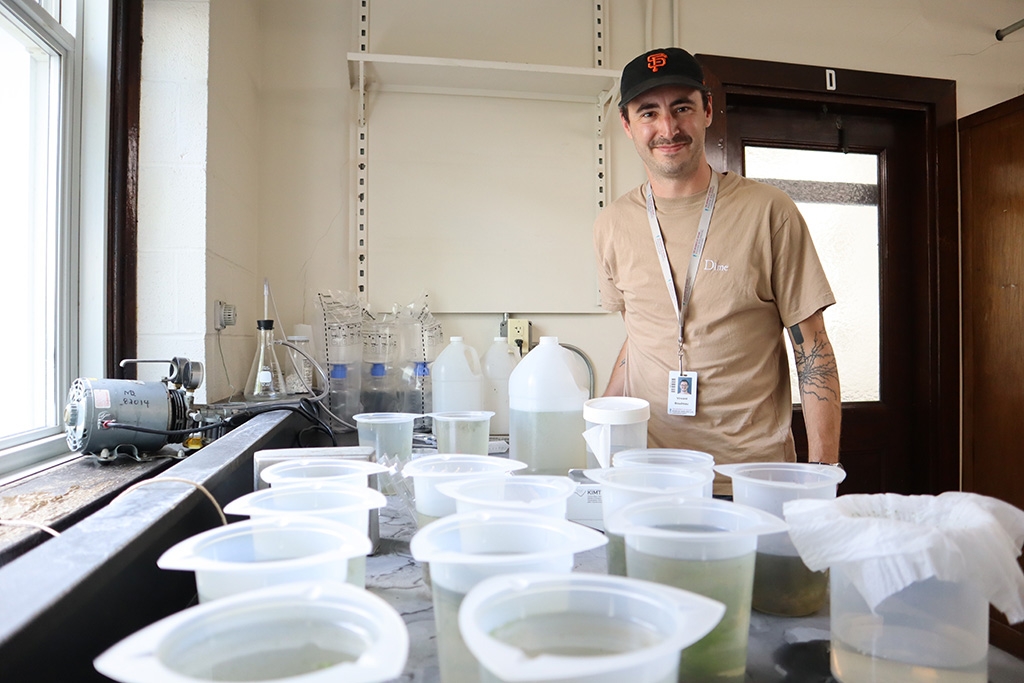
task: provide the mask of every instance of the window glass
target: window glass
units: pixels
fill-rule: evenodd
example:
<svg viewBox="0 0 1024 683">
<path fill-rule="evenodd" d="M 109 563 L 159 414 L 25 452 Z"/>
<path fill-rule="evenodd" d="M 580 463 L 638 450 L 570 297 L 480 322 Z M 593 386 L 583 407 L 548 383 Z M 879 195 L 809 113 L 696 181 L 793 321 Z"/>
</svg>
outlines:
<svg viewBox="0 0 1024 683">
<path fill-rule="evenodd" d="M 0 247 L 4 255 L 4 267 L 0 269 L 0 286 L 5 302 L 5 386 L 10 390 L 0 393 L 0 448 L 43 431 L 53 431 L 57 426 L 55 367 L 59 279 L 56 270 L 59 220 L 62 202 L 58 196 L 58 124 L 60 117 L 61 58 L 14 21 L 0 17 L 0 92 L 4 92 L 4 106 L 0 107 L 0 225 Z"/>
<path fill-rule="evenodd" d="M 829 337 L 835 351 L 844 402 L 880 400 L 880 353 L 879 200 L 878 177 L 879 159 L 877 155 L 748 146 L 745 150 L 745 175 L 778 186 L 793 198 L 806 221 L 837 302 L 824 313 Z M 798 395 L 792 352 L 787 343 L 790 358 L 794 400 Z"/>
</svg>

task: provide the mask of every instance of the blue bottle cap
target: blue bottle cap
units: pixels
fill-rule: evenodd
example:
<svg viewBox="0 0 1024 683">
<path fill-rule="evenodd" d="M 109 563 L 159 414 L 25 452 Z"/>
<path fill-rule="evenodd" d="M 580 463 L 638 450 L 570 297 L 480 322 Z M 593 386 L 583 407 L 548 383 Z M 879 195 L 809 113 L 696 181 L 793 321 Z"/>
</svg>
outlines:
<svg viewBox="0 0 1024 683">
<path fill-rule="evenodd" d="M 347 365 L 343 364 L 331 364 L 330 369 L 330 379 L 345 379 L 347 376 Z"/>
<path fill-rule="evenodd" d="M 424 362 L 416 362 L 414 372 L 415 376 L 428 376 L 430 373 L 428 363 Z"/>
<path fill-rule="evenodd" d="M 372 365 L 370 374 L 374 377 L 382 377 L 386 375 L 386 369 L 384 363 L 373 363 Z"/>
</svg>

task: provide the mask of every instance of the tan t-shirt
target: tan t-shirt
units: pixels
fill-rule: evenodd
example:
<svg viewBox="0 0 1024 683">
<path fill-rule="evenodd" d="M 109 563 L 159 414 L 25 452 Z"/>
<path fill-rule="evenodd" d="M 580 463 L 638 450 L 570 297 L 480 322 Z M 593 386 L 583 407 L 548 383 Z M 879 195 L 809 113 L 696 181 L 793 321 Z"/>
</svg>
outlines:
<svg viewBox="0 0 1024 683">
<path fill-rule="evenodd" d="M 684 323 L 684 370 L 697 372 L 697 408 L 695 416 L 667 415 L 668 372 L 678 369 L 678 322 L 655 251 L 642 186 L 625 194 L 601 212 L 595 224 L 594 238 L 603 309 L 623 312 L 627 335 L 626 394 L 650 401 L 649 447 L 698 449 L 714 455 L 716 463 L 796 460 L 791 427 L 792 403 L 784 330 L 835 302 L 804 221 L 792 200 L 779 189 L 729 173 L 721 174 L 720 189 Z M 689 197 L 656 200 L 657 211 L 680 304 L 705 193 Z M 717 477 L 715 493 L 730 493 L 729 481 Z"/>
</svg>

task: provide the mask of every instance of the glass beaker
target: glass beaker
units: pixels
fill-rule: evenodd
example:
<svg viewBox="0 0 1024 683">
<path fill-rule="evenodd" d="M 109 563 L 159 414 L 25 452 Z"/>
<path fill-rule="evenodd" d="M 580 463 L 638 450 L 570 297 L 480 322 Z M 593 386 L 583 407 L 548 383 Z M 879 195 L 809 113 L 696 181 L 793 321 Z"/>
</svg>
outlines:
<svg viewBox="0 0 1024 683">
<path fill-rule="evenodd" d="M 257 347 L 253 362 L 243 394 L 246 400 L 257 401 L 281 399 L 286 397 L 286 387 L 280 364 L 274 349 L 273 332 L 274 321 L 270 319 L 257 320 Z"/>
</svg>

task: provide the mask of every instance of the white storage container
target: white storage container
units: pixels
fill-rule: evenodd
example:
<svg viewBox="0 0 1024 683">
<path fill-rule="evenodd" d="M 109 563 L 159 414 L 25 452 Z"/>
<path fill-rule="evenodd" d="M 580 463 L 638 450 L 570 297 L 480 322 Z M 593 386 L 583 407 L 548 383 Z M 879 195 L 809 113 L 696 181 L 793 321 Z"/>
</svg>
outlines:
<svg viewBox="0 0 1024 683">
<path fill-rule="evenodd" d="M 477 411 L 483 409 L 483 376 L 479 354 L 473 347 L 465 343 L 461 336 L 453 336 L 432 365 L 432 407 L 435 412 L 468 411 Z"/>
<path fill-rule="evenodd" d="M 584 427 L 583 408 L 588 398 L 588 390 L 578 384 L 573 370 L 574 358 L 572 353 L 559 345 L 557 337 L 546 336 L 540 338 L 539 344 L 522 359 L 511 374 L 509 382 L 509 417 L 510 457 L 528 464 L 526 473 L 534 474 L 565 475 L 572 469 L 586 467 L 586 446 L 583 436 Z"/>
</svg>

